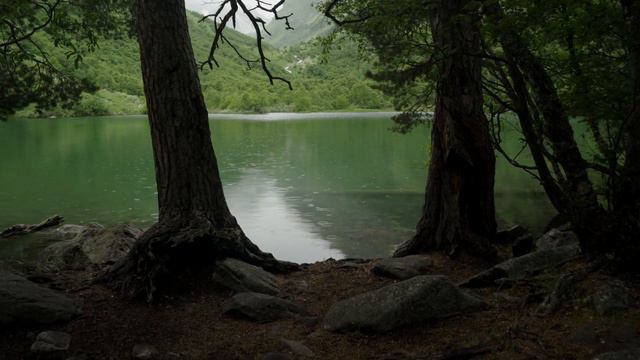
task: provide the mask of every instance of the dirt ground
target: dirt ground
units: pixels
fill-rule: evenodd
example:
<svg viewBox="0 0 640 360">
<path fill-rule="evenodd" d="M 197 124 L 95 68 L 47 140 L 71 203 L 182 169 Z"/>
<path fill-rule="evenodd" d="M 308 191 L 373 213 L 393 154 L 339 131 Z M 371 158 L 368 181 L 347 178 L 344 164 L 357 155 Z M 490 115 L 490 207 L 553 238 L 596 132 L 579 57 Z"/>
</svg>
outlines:
<svg viewBox="0 0 640 360">
<path fill-rule="evenodd" d="M 159 350 L 159 359 L 260 359 L 269 352 L 288 353 L 293 359 L 297 358 L 280 339 L 300 341 L 312 350 L 316 359 L 443 359 L 448 350 L 464 347 L 481 349 L 478 359 L 591 359 L 592 353 L 636 344 L 640 322 L 640 311 L 635 309 L 609 317 L 598 317 L 586 300 L 593 285 L 608 275 L 593 272 L 576 293 L 575 301 L 568 301 L 555 315 L 541 316 L 534 313 L 543 293 L 553 285 L 554 274 L 544 274 L 535 282 L 508 289 L 489 288 L 469 291 L 491 304 L 490 310 L 430 322 L 382 334 L 369 334 L 358 332 L 332 333 L 322 329 L 322 318 L 332 304 L 340 300 L 397 281 L 371 275 L 372 262 L 326 261 L 303 266 L 301 271 L 278 277 L 281 287 L 290 299 L 304 306 L 314 316 L 293 318 L 264 324 L 222 314 L 222 304 L 233 294 L 206 281 L 183 285 L 186 291 L 166 297 L 156 305 L 129 302 L 120 299 L 106 286 L 90 283 L 76 273 L 54 274 L 49 285 L 64 291 L 83 303 L 84 315 L 66 324 L 26 329 L 0 329 L 0 359 L 36 359 L 29 351 L 35 333 L 45 330 L 67 331 L 72 337 L 70 351 L 42 358 L 66 359 L 84 354 L 86 359 L 130 359 L 134 345 L 144 343 L 151 344 Z M 445 274 L 454 282 L 460 282 L 489 265 L 470 259 L 451 260 L 439 254 L 429 254 L 435 263 L 433 274 Z M 626 283 L 638 300 L 638 281 L 626 279 Z M 599 333 L 598 339 L 580 338 L 580 332 Z M 578 260 L 568 267 L 577 267 L 585 265 Z"/>
</svg>

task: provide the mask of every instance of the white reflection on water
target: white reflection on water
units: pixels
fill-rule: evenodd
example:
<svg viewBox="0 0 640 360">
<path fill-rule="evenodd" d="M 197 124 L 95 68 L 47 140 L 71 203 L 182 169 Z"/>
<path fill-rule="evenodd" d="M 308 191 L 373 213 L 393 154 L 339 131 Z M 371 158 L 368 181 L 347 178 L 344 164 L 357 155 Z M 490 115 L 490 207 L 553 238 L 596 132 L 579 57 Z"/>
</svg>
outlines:
<svg viewBox="0 0 640 360">
<path fill-rule="evenodd" d="M 269 177 L 262 171 L 258 169 L 241 169 L 237 181 L 232 185 L 224 187 L 230 208 L 248 237 L 264 251 L 272 253 L 276 258 L 300 263 L 317 261 L 331 257 L 336 258 L 341 258 L 345 255 L 339 250 L 328 247 L 331 243 L 319 236 L 315 229 L 315 225 L 303 218 L 299 212 L 289 204 L 291 199 L 287 200 L 286 189 L 277 186 L 276 179 Z"/>
</svg>

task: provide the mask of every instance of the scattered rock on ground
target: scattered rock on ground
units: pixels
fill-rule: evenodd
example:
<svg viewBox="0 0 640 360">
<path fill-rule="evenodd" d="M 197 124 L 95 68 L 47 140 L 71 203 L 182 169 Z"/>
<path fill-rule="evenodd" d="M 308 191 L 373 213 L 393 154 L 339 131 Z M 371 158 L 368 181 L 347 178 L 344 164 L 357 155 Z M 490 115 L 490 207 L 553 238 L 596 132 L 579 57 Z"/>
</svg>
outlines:
<svg viewBox="0 0 640 360">
<path fill-rule="evenodd" d="M 529 231 L 521 225 L 515 225 L 509 228 L 500 230 L 496 233 L 495 242 L 502 244 L 507 244 L 511 243 L 520 237 L 529 234 Z"/>
<path fill-rule="evenodd" d="M 434 263 L 430 258 L 418 255 L 410 255 L 410 256 L 395 258 L 386 258 L 376 261 L 371 271 L 374 274 L 403 280 L 427 273 Z"/>
<path fill-rule="evenodd" d="M 478 287 L 495 285 L 496 280 L 507 278 L 511 280 L 518 280 L 525 279 L 542 271 L 554 267 L 559 266 L 580 256 L 580 249 L 578 245 L 572 245 L 535 251 L 526 255 L 510 259 L 498 264 L 491 268 L 480 273 L 465 281 L 461 286 L 470 287 Z"/>
<path fill-rule="evenodd" d="M 305 345 L 301 342 L 298 341 L 285 339 L 284 338 L 280 341 L 291 350 L 292 353 L 304 357 L 312 357 L 315 355 L 311 349 L 310 349 Z"/>
<path fill-rule="evenodd" d="M 214 270 L 213 279 L 215 282 L 236 292 L 253 292 L 274 295 L 280 292 L 274 275 L 264 270 L 260 267 L 252 265 L 236 259 L 228 258 L 217 263 Z"/>
<path fill-rule="evenodd" d="M 306 310 L 300 306 L 290 301 L 273 296 L 254 292 L 243 292 L 235 295 L 224 305 L 223 312 L 226 313 L 239 314 L 247 318 L 257 322 L 269 322 L 291 317 L 296 314 L 303 315 L 307 315 Z"/>
<path fill-rule="evenodd" d="M 555 248 L 565 246 L 579 246 L 579 241 L 576 234 L 572 231 L 562 231 L 558 229 L 552 229 L 537 239 L 535 243 L 536 250 L 543 250 Z"/>
<path fill-rule="evenodd" d="M 324 328 L 331 331 L 348 330 L 366 330 L 382 332 L 391 330 L 405 325 L 424 322 L 431 319 L 444 318 L 461 313 L 481 310 L 486 308 L 486 304 L 481 300 L 462 292 L 444 276 L 431 276 L 423 275 L 396 283 L 340 301 L 332 306 L 324 318 Z"/>
<path fill-rule="evenodd" d="M 596 310 L 599 315 L 608 315 L 621 310 L 625 310 L 629 308 L 633 305 L 633 299 L 625 285 L 620 280 L 610 280 L 604 282 L 598 286 L 593 296 L 593 304 Z"/>
<path fill-rule="evenodd" d="M 0 324 L 14 324 L 18 325 L 47 324 L 62 321 L 67 321 L 80 314 L 81 310 L 73 300 L 62 294 L 41 286 L 29 281 L 25 278 L 9 272 L 0 270 Z"/>
<path fill-rule="evenodd" d="M 47 271 L 57 271 L 65 269 L 84 269 L 88 266 L 93 265 L 101 267 L 112 264 L 125 257 L 143 232 L 141 229 L 127 224 L 119 224 L 104 228 L 94 225 L 87 227 L 79 234 L 72 239 L 55 243 L 44 249 L 40 256 L 41 262 L 40 267 Z"/>
<path fill-rule="evenodd" d="M 159 353 L 157 349 L 153 346 L 149 344 L 138 344 L 133 347 L 132 353 L 132 357 L 136 359 L 140 359 L 145 360 L 153 359 L 157 357 Z"/>
<path fill-rule="evenodd" d="M 640 347 L 636 348 L 632 348 L 623 350 L 619 350 L 600 354 L 596 355 L 592 360 L 635 360 L 640 359 Z"/>
<path fill-rule="evenodd" d="M 53 331 L 45 331 L 38 334 L 36 341 L 32 344 L 31 349 L 32 352 L 42 352 L 63 351 L 68 350 L 70 346 L 71 339 L 71 335 L 67 333 L 63 332 Z"/>
</svg>

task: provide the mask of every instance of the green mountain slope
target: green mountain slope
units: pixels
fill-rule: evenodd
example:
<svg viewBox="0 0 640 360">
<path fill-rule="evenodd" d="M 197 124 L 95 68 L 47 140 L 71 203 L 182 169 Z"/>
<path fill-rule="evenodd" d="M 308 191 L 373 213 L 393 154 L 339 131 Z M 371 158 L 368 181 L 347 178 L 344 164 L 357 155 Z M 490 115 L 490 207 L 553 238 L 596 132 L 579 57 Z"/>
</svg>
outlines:
<svg viewBox="0 0 640 360">
<path fill-rule="evenodd" d="M 265 40 L 271 44 L 279 48 L 294 46 L 303 42 L 305 42 L 320 36 L 327 35 L 333 28 L 332 24 L 322 14 L 317 11 L 315 7 L 319 0 L 295 0 L 285 2 L 280 14 L 284 15 L 293 14 L 290 19 L 291 26 L 295 29 L 293 31 L 285 29 L 284 22 L 272 20 L 267 27 L 273 35 Z"/>
<path fill-rule="evenodd" d="M 370 81 L 363 76 L 369 65 L 358 59 L 354 52 L 336 51 L 329 55 L 327 63 L 320 61 L 320 49 L 307 44 L 282 51 L 267 45 L 265 52 L 271 61 L 270 66 L 274 74 L 285 77 L 292 82 L 294 90 L 290 91 L 285 83 L 277 82 L 272 86 L 260 68 L 247 69 L 247 64 L 238 57 L 229 45 L 221 45 L 217 58 L 221 67 L 210 69 L 206 67 L 199 73 L 204 96 L 210 112 L 322 111 L 390 108 L 390 103 L 378 91 L 370 88 Z M 132 39 L 102 41 L 98 50 L 85 56 L 83 63 L 76 69 L 71 67 L 62 50 L 56 48 L 44 38 L 38 38 L 39 43 L 51 54 L 53 62 L 93 81 L 101 89 L 93 94 L 84 94 L 81 102 L 72 109 L 57 109 L 39 116 L 77 116 L 145 113 L 145 108 L 137 42 Z M 188 18 L 194 51 L 198 61 L 206 59 L 213 36 L 212 23 L 199 23 L 200 15 L 189 12 Z M 254 39 L 229 29 L 225 36 L 248 58 L 257 58 Z M 17 116 L 35 116 L 32 108 L 20 112 Z"/>
</svg>

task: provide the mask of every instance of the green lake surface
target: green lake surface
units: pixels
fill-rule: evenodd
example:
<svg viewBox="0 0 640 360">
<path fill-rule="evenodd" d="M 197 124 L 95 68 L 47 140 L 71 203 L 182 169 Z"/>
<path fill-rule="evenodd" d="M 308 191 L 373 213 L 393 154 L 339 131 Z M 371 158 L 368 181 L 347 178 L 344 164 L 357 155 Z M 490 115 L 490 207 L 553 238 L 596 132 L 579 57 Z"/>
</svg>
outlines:
<svg viewBox="0 0 640 360">
<path fill-rule="evenodd" d="M 430 138 L 428 126 L 421 126 L 407 136 L 391 132 L 391 113 L 367 114 L 319 114 L 211 115 L 214 145 L 229 206 L 248 236 L 263 249 L 282 259 L 300 262 L 311 262 L 332 257 L 378 257 L 390 254 L 395 246 L 411 236 L 420 215 L 427 172 Z M 0 229 L 18 223 L 36 223 L 53 214 L 63 215 L 67 223 L 83 224 L 93 222 L 104 224 L 128 222 L 144 227 L 150 226 L 158 217 L 152 153 L 146 116 L 134 117 L 115 117 L 15 120 L 0 124 Z M 496 205 L 498 218 L 504 223 L 519 223 L 539 232 L 554 213 L 537 181 L 521 170 L 510 166 L 499 156 L 496 177 Z M 0 239 L 0 259 L 20 259 L 42 244 L 28 238 Z M 503 134 L 503 147 L 515 153 L 521 148 L 520 136 L 511 130 Z"/>
</svg>

